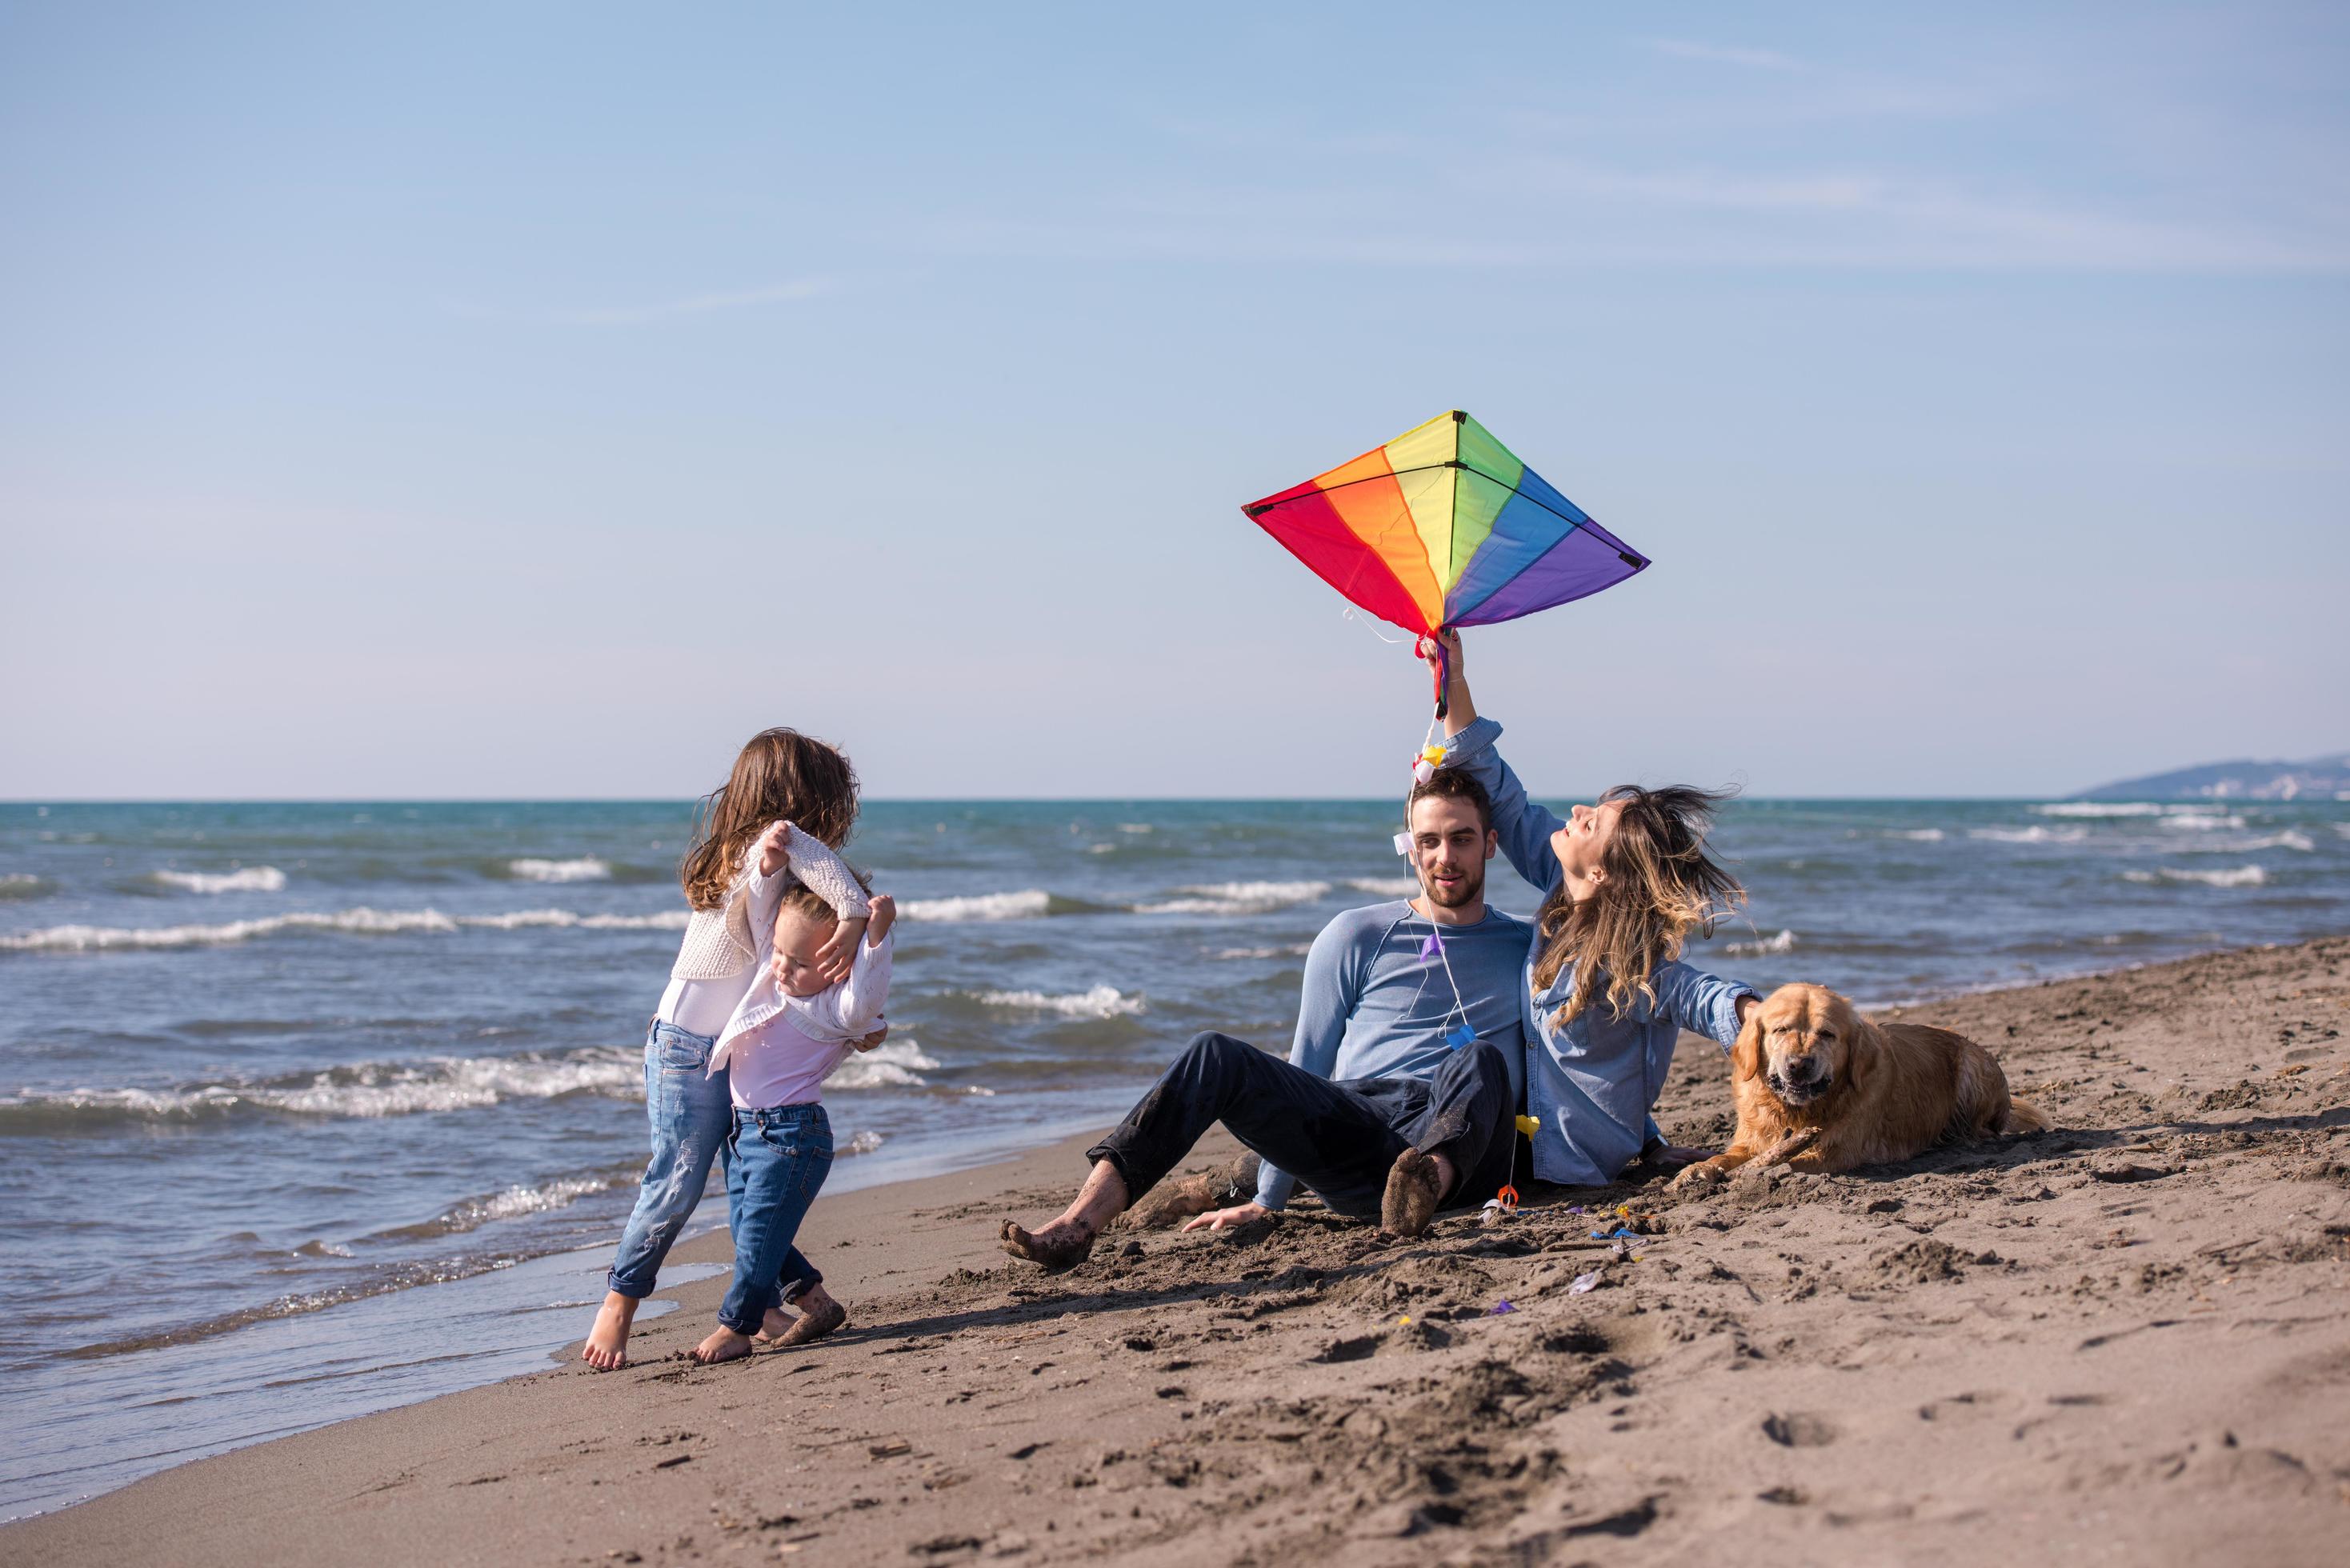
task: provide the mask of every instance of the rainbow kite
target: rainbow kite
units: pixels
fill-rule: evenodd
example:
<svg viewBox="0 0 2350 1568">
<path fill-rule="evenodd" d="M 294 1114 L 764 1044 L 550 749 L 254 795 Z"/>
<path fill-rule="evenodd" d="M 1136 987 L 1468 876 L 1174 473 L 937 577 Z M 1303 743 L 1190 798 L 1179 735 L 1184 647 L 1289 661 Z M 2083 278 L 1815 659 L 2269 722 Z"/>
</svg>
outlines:
<svg viewBox="0 0 2350 1568">
<path fill-rule="evenodd" d="M 1649 565 L 1516 458 L 1474 419 L 1456 409 L 1314 479 L 1243 506 L 1244 513 L 1354 604 L 1424 639 L 1440 629 L 1509 620 L 1602 591 Z"/>
</svg>

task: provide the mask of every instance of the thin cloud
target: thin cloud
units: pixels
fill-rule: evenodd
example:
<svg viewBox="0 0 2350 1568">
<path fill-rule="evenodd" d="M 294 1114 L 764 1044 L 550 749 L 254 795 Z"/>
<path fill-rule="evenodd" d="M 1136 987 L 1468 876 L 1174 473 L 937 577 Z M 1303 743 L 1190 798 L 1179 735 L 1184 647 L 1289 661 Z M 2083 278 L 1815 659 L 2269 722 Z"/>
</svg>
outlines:
<svg viewBox="0 0 2350 1568">
<path fill-rule="evenodd" d="M 1650 37 L 1638 40 L 1654 51 L 1675 57 L 1731 65 L 1751 69 L 1775 71 L 1794 71 L 1805 69 L 1804 62 L 1778 51 L 1762 48 L 1710 44 L 1701 42 L 1663 37 Z"/>
<path fill-rule="evenodd" d="M 1521 176 L 1552 192 L 1669 212 L 1743 213 L 1786 221 L 1776 233 L 1722 238 L 1721 260 L 1753 244 L 1853 264 L 2066 270 L 2237 273 L 2340 272 L 2350 266 L 2350 247 L 2339 234 L 2311 239 L 2071 208 L 2027 200 L 1990 199 L 1941 184 L 1869 174 L 1830 172 L 1776 175 L 1726 174 L 1715 171 L 1633 172 L 1556 161 Z M 1842 221 L 1831 240 L 1812 225 Z"/>
<path fill-rule="evenodd" d="M 599 307 L 550 313 L 551 319 L 566 324 L 589 326 L 634 325 L 671 318 L 801 300 L 829 293 L 837 286 L 832 279 L 816 277 L 794 280 L 743 290 L 707 293 L 636 306 Z"/>
</svg>

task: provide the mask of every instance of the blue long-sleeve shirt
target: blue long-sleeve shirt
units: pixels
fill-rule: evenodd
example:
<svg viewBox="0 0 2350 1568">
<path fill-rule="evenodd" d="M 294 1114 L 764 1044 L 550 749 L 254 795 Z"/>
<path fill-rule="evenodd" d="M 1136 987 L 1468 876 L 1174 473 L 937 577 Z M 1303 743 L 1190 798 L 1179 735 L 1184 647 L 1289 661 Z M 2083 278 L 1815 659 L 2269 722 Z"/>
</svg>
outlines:
<svg viewBox="0 0 2350 1568">
<path fill-rule="evenodd" d="M 1575 1186 L 1610 1182 L 1638 1153 L 1653 1130 L 1648 1113 L 1662 1091 L 1680 1029 L 1706 1034 L 1727 1051 L 1737 1039 L 1739 997 L 1760 994 L 1742 982 L 1719 978 L 1677 960 L 1658 964 L 1649 974 L 1655 1004 L 1636 995 L 1622 1016 L 1613 1016 L 1602 997 L 1563 1028 L 1554 1026 L 1555 1016 L 1573 992 L 1574 965 L 1564 965 L 1551 987 L 1536 992 L 1532 980 L 1540 939 L 1531 935 L 1516 994 L 1524 1011 L 1526 1106 L 1542 1127 L 1534 1139 L 1534 1169 L 1542 1179 Z M 1529 799 L 1522 784 L 1494 748 L 1503 727 L 1482 716 L 1448 741 L 1445 763 L 1474 776 L 1492 799 L 1492 824 L 1503 853 L 1525 881 L 1549 892 L 1564 876 L 1549 840 L 1565 821 Z"/>
<path fill-rule="evenodd" d="M 1345 911 L 1326 926 L 1309 949 L 1291 1063 L 1325 1079 L 1431 1078 L 1451 1050 L 1444 1036 L 1463 1020 L 1456 1014 L 1454 984 L 1476 1039 L 1498 1047 L 1511 1066 L 1513 1105 L 1522 1087 L 1525 1049 L 1520 989 L 1531 929 L 1525 921 L 1491 908 L 1476 925 L 1435 927 L 1403 900 Z M 1295 1177 L 1267 1163 L 1261 1168 L 1256 1200 L 1272 1210 L 1283 1208 L 1294 1189 Z M 1443 961 L 1419 957 L 1432 929 L 1443 944 Z"/>
</svg>

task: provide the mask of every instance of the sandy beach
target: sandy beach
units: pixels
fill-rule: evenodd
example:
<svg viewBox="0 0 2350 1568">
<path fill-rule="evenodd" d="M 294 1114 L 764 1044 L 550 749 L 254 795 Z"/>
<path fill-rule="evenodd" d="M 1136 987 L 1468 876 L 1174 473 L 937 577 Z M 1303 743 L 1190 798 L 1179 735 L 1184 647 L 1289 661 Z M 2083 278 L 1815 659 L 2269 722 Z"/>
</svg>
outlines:
<svg viewBox="0 0 2350 1568">
<path fill-rule="evenodd" d="M 664 1358 L 705 1333 L 723 1280 L 677 1289 L 681 1310 L 644 1326 L 631 1368 L 600 1376 L 575 1364 L 200 1461 L 0 1532 L 0 1559 L 57 1565 L 162 1554 L 176 1563 L 1046 1562 L 1274 1563 L 1340 1551 L 1353 1563 L 1663 1562 L 1721 1548 L 1811 1562 L 2336 1563 L 2350 1510 L 2350 937 L 1953 999 L 1903 1012 L 1989 1044 L 2057 1130 L 1844 1178 L 1752 1171 L 1702 1197 L 1634 1179 L 1601 1191 L 1552 1192 L 1504 1227 L 1455 1216 L 1404 1245 L 1304 1210 L 1224 1237 L 1115 1232 L 1086 1267 L 1048 1280 L 994 1251 L 997 1216 L 1045 1217 L 1081 1173 L 1082 1138 L 1009 1162 L 820 1201 L 803 1239 L 854 1314 L 830 1342 L 710 1369 Z M 1730 1130 L 1728 1069 L 1706 1044 L 1686 1038 L 1659 1118 L 1679 1141 L 1718 1143 Z M 1647 1236 L 1623 1250 L 1594 1238 L 1621 1203 Z M 680 1251 L 681 1261 L 723 1259 L 723 1231 Z"/>
</svg>

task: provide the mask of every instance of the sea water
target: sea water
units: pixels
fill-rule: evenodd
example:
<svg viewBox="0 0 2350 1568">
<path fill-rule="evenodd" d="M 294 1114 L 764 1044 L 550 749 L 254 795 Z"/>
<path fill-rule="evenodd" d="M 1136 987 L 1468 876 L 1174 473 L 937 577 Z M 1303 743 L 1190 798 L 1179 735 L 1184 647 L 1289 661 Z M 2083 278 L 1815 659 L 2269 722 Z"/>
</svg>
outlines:
<svg viewBox="0 0 2350 1568">
<path fill-rule="evenodd" d="M 645 1156 L 640 1041 L 686 919 L 674 872 L 691 822 L 684 803 L 0 805 L 0 1379 L 12 1440 L 0 1465 L 0 1518 L 59 1506 L 189 1457 L 525 1370 L 583 1332 Z M 901 905 L 889 1043 L 844 1066 L 825 1090 L 839 1149 L 831 1190 L 962 1165 L 1111 1122 L 1194 1032 L 1213 1027 L 1285 1049 L 1308 942 L 1336 911 L 1412 890 L 1391 846 L 1395 803 L 870 803 L 849 851 Z M 1877 1004 L 2350 929 L 2350 805 L 1744 801 L 1727 812 L 1718 841 L 1752 891 L 1750 909 L 1690 952 L 1696 963 L 1763 985 L 1815 979 Z M 1494 901 L 1525 914 L 1537 896 L 1497 862 Z"/>
</svg>

